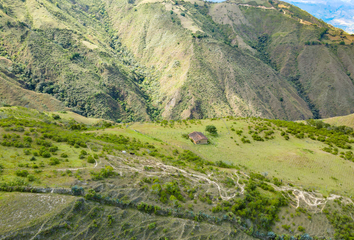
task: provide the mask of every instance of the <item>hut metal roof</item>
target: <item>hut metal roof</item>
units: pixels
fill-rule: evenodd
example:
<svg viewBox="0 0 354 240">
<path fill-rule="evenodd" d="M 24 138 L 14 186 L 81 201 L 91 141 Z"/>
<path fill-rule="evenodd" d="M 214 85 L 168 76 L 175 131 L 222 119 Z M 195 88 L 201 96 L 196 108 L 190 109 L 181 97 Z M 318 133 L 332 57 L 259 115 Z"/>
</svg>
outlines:
<svg viewBox="0 0 354 240">
<path fill-rule="evenodd" d="M 194 140 L 196 142 L 202 140 L 208 140 L 208 139 L 203 133 L 199 132 L 193 132 L 188 135 L 192 140 Z"/>
</svg>

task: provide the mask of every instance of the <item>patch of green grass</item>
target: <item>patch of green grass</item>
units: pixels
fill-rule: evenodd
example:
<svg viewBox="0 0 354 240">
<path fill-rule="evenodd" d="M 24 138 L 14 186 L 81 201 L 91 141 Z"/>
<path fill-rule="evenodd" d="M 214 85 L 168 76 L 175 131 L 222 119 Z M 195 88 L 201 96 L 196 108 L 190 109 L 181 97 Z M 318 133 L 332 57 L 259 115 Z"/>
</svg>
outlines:
<svg viewBox="0 0 354 240">
<path fill-rule="evenodd" d="M 248 134 L 248 126 L 256 126 L 250 119 L 237 119 L 235 124 L 231 121 L 224 120 L 201 120 L 201 124 L 175 124 L 173 128 L 169 127 L 162 127 L 158 124 L 151 123 L 137 124 L 133 124 L 128 128 L 136 130 L 152 138 L 157 138 L 167 142 L 169 145 L 191 150 L 203 158 L 209 161 L 223 161 L 230 164 L 241 165 L 258 172 L 266 172 L 270 175 L 293 183 L 310 187 L 314 187 L 323 192 L 337 191 L 342 192 L 353 192 L 349 184 L 352 180 L 350 172 L 353 167 L 351 162 L 347 161 L 343 161 L 340 157 L 326 153 L 321 150 L 324 144 L 319 141 L 315 141 L 308 138 L 303 139 L 297 138 L 291 135 L 289 140 L 285 140 L 280 133 L 287 128 L 276 129 L 279 128 L 272 124 L 272 129 L 275 128 L 274 139 L 263 141 L 265 142 L 253 141 L 250 134 Z M 217 138 L 207 133 L 205 134 L 213 144 L 205 145 L 196 145 L 181 137 L 181 132 L 188 133 L 195 131 L 203 132 L 206 126 L 211 124 L 216 126 L 219 131 Z M 241 142 L 241 136 L 237 135 L 235 131 L 230 131 L 231 128 L 244 131 L 243 136 L 247 137 L 251 140 L 251 144 L 241 144 L 237 146 L 234 141 Z M 330 179 L 331 176 L 337 176 L 341 185 Z M 162 148 L 168 148 L 168 146 L 161 145 Z M 231 135 L 234 139 L 229 139 Z M 348 172 L 343 175 L 343 171 Z M 123 131 L 118 129 L 115 131 Z M 260 135 L 264 136 L 262 132 Z M 300 177 L 301 181 L 297 179 Z M 325 180 L 318 180 L 321 178 Z"/>
</svg>

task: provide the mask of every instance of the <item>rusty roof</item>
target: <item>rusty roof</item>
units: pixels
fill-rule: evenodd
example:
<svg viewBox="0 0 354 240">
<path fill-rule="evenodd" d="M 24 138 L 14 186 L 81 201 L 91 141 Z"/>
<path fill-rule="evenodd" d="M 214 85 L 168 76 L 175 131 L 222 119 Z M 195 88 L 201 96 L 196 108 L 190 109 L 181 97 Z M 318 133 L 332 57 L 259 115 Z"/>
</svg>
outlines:
<svg viewBox="0 0 354 240">
<path fill-rule="evenodd" d="M 196 142 L 202 140 L 208 140 L 207 138 L 203 133 L 199 132 L 193 132 L 188 135 L 192 140 L 194 140 Z"/>
</svg>

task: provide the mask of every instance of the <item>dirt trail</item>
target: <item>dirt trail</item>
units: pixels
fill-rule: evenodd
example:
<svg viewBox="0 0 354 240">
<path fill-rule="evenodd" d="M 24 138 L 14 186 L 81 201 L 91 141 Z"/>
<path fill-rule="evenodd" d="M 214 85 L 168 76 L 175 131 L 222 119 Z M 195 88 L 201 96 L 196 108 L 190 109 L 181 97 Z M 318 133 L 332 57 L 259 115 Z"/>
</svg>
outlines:
<svg viewBox="0 0 354 240">
<path fill-rule="evenodd" d="M 108 159 L 119 165 L 119 168 L 109 162 L 107 163 L 116 170 L 124 171 L 125 170 L 135 171 L 140 173 L 144 172 L 145 176 L 154 176 L 169 175 L 177 172 L 183 175 L 192 181 L 195 182 L 202 180 L 209 184 L 213 184 L 217 189 L 222 200 L 229 200 L 233 198 L 238 194 L 244 194 L 246 184 L 239 184 L 240 178 L 239 173 L 248 178 L 250 178 L 245 172 L 234 172 L 233 174 L 237 179 L 232 178 L 236 184 L 239 190 L 224 188 L 221 184 L 216 181 L 211 179 L 211 175 L 204 175 L 200 173 L 190 173 L 180 168 L 153 161 L 140 158 L 140 167 L 134 167 L 127 165 L 129 164 L 128 160 L 116 156 L 108 155 Z M 301 203 L 306 205 L 309 208 L 316 212 L 318 211 L 322 212 L 328 201 L 339 199 L 345 204 L 354 204 L 352 200 L 348 198 L 332 194 L 329 197 L 325 198 L 319 193 L 309 192 L 298 189 L 294 187 L 284 186 L 279 187 L 271 183 L 268 183 L 277 191 L 286 193 L 295 204 L 290 204 L 295 208 L 299 208 Z M 144 170 L 144 166 L 158 168 L 162 171 L 149 172 Z M 323 206 L 320 208 L 317 206 Z"/>
<path fill-rule="evenodd" d="M 311 208 L 316 212 L 318 211 L 318 206 L 323 206 L 320 210 L 320 212 L 322 212 L 326 205 L 328 201 L 332 201 L 337 199 L 341 200 L 342 203 L 347 204 L 354 204 L 352 200 L 349 198 L 344 197 L 339 195 L 332 194 L 328 197 L 326 198 L 321 195 L 322 194 L 311 192 L 304 191 L 293 187 L 286 186 L 278 187 L 272 184 L 272 185 L 277 191 L 281 191 L 285 192 L 290 191 L 293 193 L 287 195 L 295 201 L 297 205 L 292 207 L 298 208 L 300 207 L 300 203 L 302 202 L 306 205 Z"/>
<path fill-rule="evenodd" d="M 36 238 L 38 234 L 40 234 L 44 226 L 49 220 L 48 218 L 48 220 L 44 222 L 41 226 L 38 231 L 30 240 L 32 240 Z"/>
<path fill-rule="evenodd" d="M 224 200 L 229 200 L 235 197 L 237 193 L 237 191 L 230 196 L 228 194 L 230 193 L 227 190 L 222 188 L 219 183 L 210 179 L 207 177 L 197 173 L 189 173 L 186 171 L 182 169 L 173 166 L 165 165 L 166 164 L 151 161 L 148 161 L 144 162 L 150 164 L 151 165 L 146 165 L 144 166 L 151 167 L 156 167 L 160 168 L 163 172 L 147 172 L 142 169 L 134 168 L 136 167 L 126 166 L 121 166 L 121 168 L 126 169 L 132 170 L 140 173 L 144 171 L 145 175 L 149 176 L 153 176 L 168 175 L 176 171 L 182 174 L 186 177 L 195 182 L 198 182 L 199 180 L 203 180 L 207 182 L 208 184 L 212 184 L 216 186 L 218 190 L 220 197 Z M 119 157 L 108 155 L 108 158 L 111 160 L 118 159 L 122 161 L 124 161 L 125 160 Z M 119 170 L 111 164 L 109 163 L 115 170 Z M 241 189 L 243 189 L 243 185 L 239 185 Z"/>
<path fill-rule="evenodd" d="M 272 7 L 259 6 L 255 6 L 247 4 L 238 4 L 239 6 L 243 6 L 257 8 L 269 10 L 276 10 L 276 8 Z"/>
<path fill-rule="evenodd" d="M 241 185 L 239 183 L 240 178 L 239 177 L 237 173 L 233 173 L 235 174 L 237 178 L 237 182 L 236 183 L 239 187 L 241 190 L 240 194 L 243 194 L 244 192 L 245 184 Z"/>
</svg>

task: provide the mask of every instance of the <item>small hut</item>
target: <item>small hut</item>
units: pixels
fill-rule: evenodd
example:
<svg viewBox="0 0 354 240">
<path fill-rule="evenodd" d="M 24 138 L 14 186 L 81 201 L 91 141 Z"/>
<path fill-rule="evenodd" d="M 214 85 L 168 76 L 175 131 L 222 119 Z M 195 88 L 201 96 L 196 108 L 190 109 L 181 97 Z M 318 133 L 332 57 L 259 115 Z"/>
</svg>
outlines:
<svg viewBox="0 0 354 240">
<path fill-rule="evenodd" d="M 208 144 L 208 139 L 203 133 L 199 132 L 193 132 L 188 135 L 191 140 L 192 138 L 192 141 L 196 144 Z"/>
</svg>

